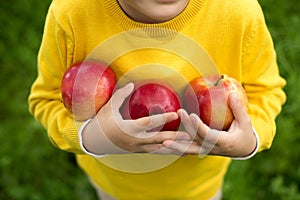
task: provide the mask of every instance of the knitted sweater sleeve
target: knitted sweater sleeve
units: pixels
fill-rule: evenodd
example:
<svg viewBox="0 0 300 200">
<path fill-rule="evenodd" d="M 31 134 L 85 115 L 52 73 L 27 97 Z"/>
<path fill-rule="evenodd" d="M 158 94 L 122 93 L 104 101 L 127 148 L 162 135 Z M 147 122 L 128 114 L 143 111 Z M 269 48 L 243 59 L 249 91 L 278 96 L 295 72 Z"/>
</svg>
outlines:
<svg viewBox="0 0 300 200">
<path fill-rule="evenodd" d="M 282 89 L 286 83 L 284 79 L 280 76 L 276 59 L 276 55 L 271 36 L 266 26 L 266 23 L 262 11 L 259 6 L 256 18 L 247 31 L 250 32 L 245 39 L 245 44 L 243 50 L 242 60 L 243 72 L 243 83 L 246 90 L 249 101 L 248 112 L 251 118 L 253 125 L 257 132 L 259 137 L 260 143 L 259 151 L 270 148 L 276 131 L 275 119 L 280 112 L 282 105 L 286 99 L 285 93 Z"/>
<path fill-rule="evenodd" d="M 53 144 L 61 149 L 71 152 L 78 153 L 82 153 L 78 139 L 78 130 L 80 127 L 81 123 L 75 121 L 72 116 L 64 107 L 61 100 L 61 82 L 63 75 L 67 68 L 72 62 L 73 43 L 71 37 L 56 20 L 53 10 L 53 3 L 49 9 L 45 24 L 44 33 L 38 57 L 38 76 L 34 83 L 33 83 L 29 97 L 29 107 L 30 111 L 37 120 L 43 124 L 47 131 L 50 139 Z"/>
</svg>

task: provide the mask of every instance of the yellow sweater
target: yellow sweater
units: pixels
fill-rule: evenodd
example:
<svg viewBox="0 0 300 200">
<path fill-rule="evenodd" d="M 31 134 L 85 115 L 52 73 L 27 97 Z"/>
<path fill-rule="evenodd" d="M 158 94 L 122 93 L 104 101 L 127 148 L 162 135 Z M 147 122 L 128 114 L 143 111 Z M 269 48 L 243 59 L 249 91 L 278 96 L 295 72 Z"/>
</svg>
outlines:
<svg viewBox="0 0 300 200">
<path fill-rule="evenodd" d="M 53 0 L 47 16 L 43 38 L 38 58 L 38 76 L 32 87 L 29 98 L 30 112 L 44 125 L 53 144 L 63 150 L 75 153 L 79 164 L 94 182 L 100 186 L 108 193 L 121 199 L 209 199 L 222 185 L 223 179 L 230 162 L 230 158 L 211 156 L 203 158 L 196 156 L 189 156 L 183 157 L 139 154 L 133 155 L 112 155 L 97 159 L 83 153 L 79 143 L 78 130 L 83 122 L 75 122 L 71 114 L 66 110 L 61 102 L 61 80 L 64 73 L 71 64 L 91 58 L 101 59 L 109 63 L 116 73 L 121 84 L 143 78 L 155 78 L 167 80 L 180 92 L 186 83 L 201 74 L 224 73 L 234 77 L 244 85 L 249 100 L 248 113 L 259 136 L 260 142 L 259 151 L 270 147 L 275 133 L 275 120 L 285 100 L 285 95 L 282 89 L 286 82 L 279 75 L 273 43 L 266 26 L 262 12 L 257 0 L 222 1 L 218 0 L 191 0 L 185 10 L 177 17 L 167 22 L 158 24 L 145 24 L 136 22 L 127 17 L 120 8 L 116 0 Z"/>
</svg>

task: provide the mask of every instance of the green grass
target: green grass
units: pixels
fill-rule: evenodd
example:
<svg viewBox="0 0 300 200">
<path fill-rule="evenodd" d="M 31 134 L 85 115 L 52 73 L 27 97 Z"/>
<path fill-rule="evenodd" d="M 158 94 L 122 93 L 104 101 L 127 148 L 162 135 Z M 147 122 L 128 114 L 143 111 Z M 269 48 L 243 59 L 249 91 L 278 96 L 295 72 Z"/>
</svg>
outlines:
<svg viewBox="0 0 300 200">
<path fill-rule="evenodd" d="M 36 56 L 41 40 L 45 16 L 50 0 L 39 1 L 35 0 L 19 0 L 15 1 L 2 1 L 0 9 L 0 20 L 2 27 L 0 33 L 0 61 L 1 65 L 0 84 L 1 89 L 0 98 L 1 105 L 0 114 L 0 199 L 9 200 L 80 199 L 91 200 L 96 198 L 95 194 L 86 177 L 76 165 L 73 155 L 59 150 L 53 147 L 48 140 L 46 132 L 28 113 L 27 99 L 31 85 L 36 75 Z M 224 189 L 224 199 L 230 200 L 265 199 L 293 200 L 300 199 L 300 159 L 299 155 L 300 149 L 300 117 L 298 113 L 300 105 L 300 86 L 299 82 L 300 78 L 300 37 L 299 33 L 300 19 L 298 12 L 300 6 L 297 0 L 276 1 L 272 0 L 260 0 L 276 47 L 281 74 L 285 77 L 288 83 L 285 89 L 288 99 L 281 114 L 277 119 L 278 129 L 272 148 L 259 154 L 249 161 L 234 161 L 226 178 Z"/>
<path fill-rule="evenodd" d="M 47 137 L 46 132 L 28 113 L 27 99 L 31 85 L 36 75 L 36 59 L 38 50 L 41 40 L 45 16 L 50 0 L 43 1 L 33 0 L 19 0 L 16 2 L 5 1 L 1 2 L 0 14 L 0 18 L 2 26 L 0 34 L 1 41 L 0 46 L 1 75 L 0 82 L 1 87 L 0 100 L 2 106 L 0 108 L 0 139 L 1 143 L 0 152 L 0 200 L 15 200 L 19 199 L 34 200 L 57 199 L 72 199 L 77 200 L 88 199 L 96 199 L 95 194 L 86 177 L 80 169 L 75 164 L 74 156 L 65 152 L 58 150 L 51 145 Z"/>
</svg>

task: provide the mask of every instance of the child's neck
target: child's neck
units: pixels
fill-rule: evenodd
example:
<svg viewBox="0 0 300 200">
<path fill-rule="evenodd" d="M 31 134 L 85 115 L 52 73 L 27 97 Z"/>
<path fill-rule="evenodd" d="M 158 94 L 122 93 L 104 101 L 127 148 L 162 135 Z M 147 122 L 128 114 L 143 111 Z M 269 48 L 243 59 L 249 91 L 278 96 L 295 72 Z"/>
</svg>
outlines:
<svg viewBox="0 0 300 200">
<path fill-rule="evenodd" d="M 134 0 L 117 0 L 119 4 L 122 9 L 129 17 L 138 22 L 145 23 L 160 23 L 171 20 L 172 19 L 181 13 L 186 7 L 189 1 L 190 0 Z"/>
</svg>

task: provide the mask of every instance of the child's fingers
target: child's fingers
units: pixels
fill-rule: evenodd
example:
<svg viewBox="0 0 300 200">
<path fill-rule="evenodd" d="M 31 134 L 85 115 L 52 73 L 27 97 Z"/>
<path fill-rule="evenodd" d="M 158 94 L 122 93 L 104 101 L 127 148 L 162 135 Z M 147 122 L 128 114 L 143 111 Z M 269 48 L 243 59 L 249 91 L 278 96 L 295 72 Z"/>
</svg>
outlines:
<svg viewBox="0 0 300 200">
<path fill-rule="evenodd" d="M 167 148 L 171 149 L 174 151 L 181 152 L 182 154 L 186 154 L 199 155 L 200 158 L 204 157 L 209 154 L 212 148 L 208 148 L 205 146 L 200 146 L 197 142 L 185 141 L 181 141 L 165 140 L 163 143 L 163 145 Z"/>
<path fill-rule="evenodd" d="M 134 88 L 134 84 L 132 83 L 130 83 L 125 86 L 119 89 L 112 95 L 111 100 L 111 104 L 112 108 L 117 109 L 115 108 L 119 109 L 122 105 L 124 101 L 132 92 Z"/>
<path fill-rule="evenodd" d="M 191 114 L 190 116 L 191 120 L 193 123 L 198 125 L 198 132 L 197 130 L 198 136 L 198 143 L 201 147 L 200 153 L 204 155 L 208 154 L 211 152 L 216 150 L 218 146 L 218 143 L 223 139 L 222 136 L 223 131 L 217 131 L 219 130 L 212 129 L 202 122 L 202 120 L 195 114 Z"/>
<path fill-rule="evenodd" d="M 164 124 L 172 121 L 178 119 L 178 116 L 176 112 L 167 112 L 169 113 L 165 113 L 154 115 L 147 117 L 140 118 L 132 121 L 133 124 L 135 124 L 135 126 L 134 130 L 139 132 L 141 131 L 145 131 L 150 130 L 157 127 L 164 125 Z"/>
<path fill-rule="evenodd" d="M 164 140 L 162 144 L 167 148 L 180 152 L 184 154 L 188 154 L 199 155 L 200 158 L 202 158 L 210 154 L 215 155 L 213 154 L 218 155 L 218 148 L 216 151 L 215 146 L 215 144 L 214 143 L 204 142 L 201 144 L 197 143 L 199 142 L 191 141 L 180 141 L 168 140 Z"/>
<path fill-rule="evenodd" d="M 191 120 L 187 112 L 183 109 L 179 109 L 177 112 L 180 117 L 181 121 L 182 124 L 185 129 L 190 135 L 193 140 L 196 137 L 197 133 L 197 125 L 194 124 Z"/>
<path fill-rule="evenodd" d="M 162 146 L 160 146 L 156 144 L 152 145 L 151 144 L 149 145 L 145 145 L 145 149 L 146 148 L 150 150 L 146 151 L 153 154 L 154 154 L 171 155 L 169 154 L 178 155 L 183 155 L 183 153 L 173 149 L 167 148 L 160 144 Z M 151 149 L 148 148 L 153 148 Z"/>
<path fill-rule="evenodd" d="M 204 138 L 206 134 L 209 130 L 210 128 L 205 124 L 203 122 L 199 117 L 199 116 L 193 113 L 189 115 L 189 117 L 191 121 L 194 125 L 196 128 L 197 126 L 197 133 L 200 138 Z"/>
<path fill-rule="evenodd" d="M 196 142 L 188 141 L 179 141 L 169 140 L 165 140 L 162 144 L 166 147 L 173 150 L 186 154 L 192 154 L 196 155 L 200 154 L 200 147 Z"/>
<path fill-rule="evenodd" d="M 118 123 L 121 128 L 122 126 L 123 125 L 119 124 L 122 120 L 123 118 L 119 110 L 123 104 L 126 98 L 132 93 L 134 88 L 134 84 L 132 83 L 130 83 L 125 86 L 117 90 L 112 96 L 107 106 L 110 106 L 110 108 L 107 107 L 108 110 L 109 108 L 111 112 L 115 121 Z"/>
<path fill-rule="evenodd" d="M 242 103 L 239 99 L 236 93 L 232 92 L 229 95 L 229 101 L 230 107 L 231 109 L 235 119 L 238 123 L 242 123 L 244 120 L 248 118 L 247 112 L 246 111 Z"/>
</svg>

